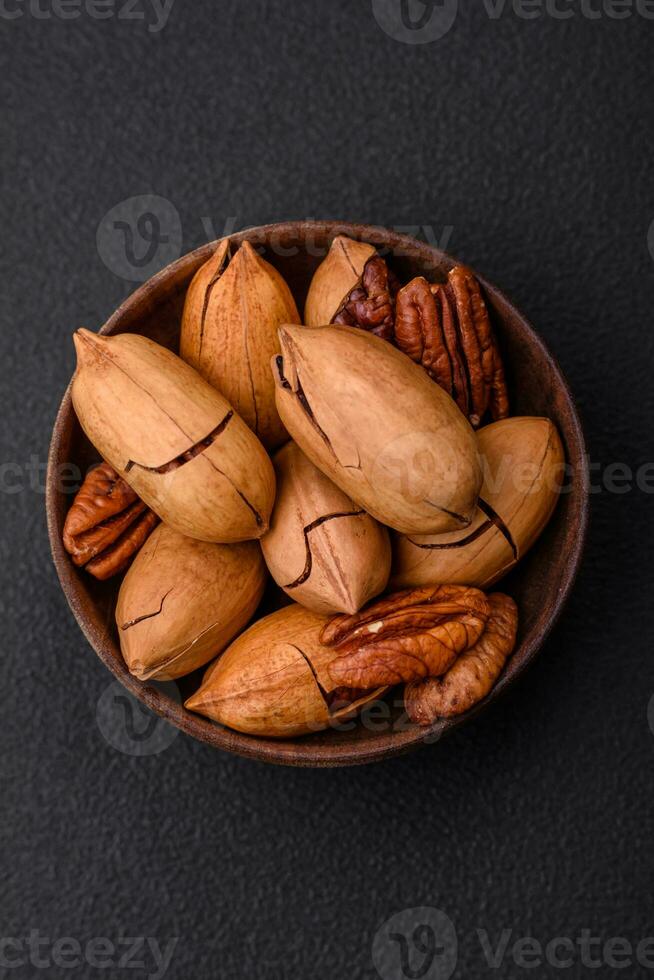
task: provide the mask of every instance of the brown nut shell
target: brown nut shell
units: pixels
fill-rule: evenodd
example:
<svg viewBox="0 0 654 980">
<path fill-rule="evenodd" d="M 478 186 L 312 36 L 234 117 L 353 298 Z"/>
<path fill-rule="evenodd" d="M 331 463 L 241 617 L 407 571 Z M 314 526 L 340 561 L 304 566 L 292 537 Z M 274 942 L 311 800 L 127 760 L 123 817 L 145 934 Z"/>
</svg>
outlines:
<svg viewBox="0 0 654 980">
<path fill-rule="evenodd" d="M 354 613 L 385 588 L 390 572 L 391 552 L 388 532 L 313 465 L 295 443 L 290 442 L 277 453 L 274 460 L 277 482 L 277 495 L 269 532 L 260 541 L 266 562 L 275 581 L 292 599 L 321 614 Z"/>
<path fill-rule="evenodd" d="M 270 370 L 270 357 L 279 352 L 278 327 L 284 323 L 300 323 L 300 317 L 290 289 L 278 271 L 260 256 L 250 243 L 245 240 L 230 260 L 228 238 L 219 243 L 214 256 L 198 270 L 188 289 L 182 319 L 180 343 L 180 355 L 208 381 L 219 390 L 270 451 L 288 439 L 275 405 L 274 383 Z"/>
<path fill-rule="evenodd" d="M 252 735 L 287 738 L 315 732 L 352 717 L 366 704 L 382 696 L 385 688 L 362 693 L 358 699 L 343 707 L 330 706 L 330 694 L 338 690 L 327 670 L 334 654 L 320 643 L 319 635 L 327 619 L 294 604 L 261 619 L 234 641 L 217 661 L 209 667 L 198 691 L 185 702 L 186 707 L 226 726 Z"/>
<path fill-rule="evenodd" d="M 167 680 L 183 676 L 203 665 L 218 654 L 248 622 L 260 602 L 266 582 L 266 571 L 258 544 L 252 541 L 229 545 L 209 543 L 189 538 L 162 524 L 152 533 L 130 568 L 121 585 L 116 610 L 116 620 L 122 653 L 130 672 L 142 680 L 154 679 Z"/>
<path fill-rule="evenodd" d="M 79 361 L 72 385 L 72 401 L 85 434 L 101 454 L 164 522 L 183 534 L 203 540 L 226 543 L 257 538 L 266 532 L 275 492 L 274 469 L 262 445 L 224 397 L 179 357 L 144 337 L 133 334 L 105 337 L 80 329 L 74 336 Z"/>
<path fill-rule="evenodd" d="M 286 326 L 279 329 L 283 355 L 275 361 L 277 406 L 288 431 L 312 462 L 355 502 L 383 524 L 405 533 L 426 534 L 467 527 L 474 514 L 482 477 L 474 431 L 450 397 L 418 366 L 388 343 L 367 332 L 345 326 L 306 327 Z"/>
<path fill-rule="evenodd" d="M 351 293 L 361 282 L 366 264 L 376 253 L 375 246 L 357 241 L 344 236 L 337 236 L 333 241 L 328 254 L 316 271 L 311 282 L 305 306 L 305 324 L 312 327 L 330 324 Z"/>
<path fill-rule="evenodd" d="M 490 424 L 479 431 L 477 438 L 484 465 L 484 481 L 476 514 L 470 527 L 464 531 L 430 536 L 398 535 L 394 538 L 393 588 L 405 588 L 436 583 L 455 583 L 487 588 L 503 577 L 530 548 L 549 521 L 558 500 L 564 468 L 564 450 L 556 427 L 549 419 L 534 417 L 514 417 Z"/>
</svg>

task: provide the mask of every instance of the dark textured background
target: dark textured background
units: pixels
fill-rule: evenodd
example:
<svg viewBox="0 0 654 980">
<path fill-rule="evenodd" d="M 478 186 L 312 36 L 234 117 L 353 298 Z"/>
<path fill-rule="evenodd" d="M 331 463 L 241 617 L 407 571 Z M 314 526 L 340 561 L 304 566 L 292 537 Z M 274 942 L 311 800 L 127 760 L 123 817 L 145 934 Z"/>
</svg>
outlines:
<svg viewBox="0 0 654 980">
<path fill-rule="evenodd" d="M 639 490 L 594 493 L 587 559 L 566 613 L 528 677 L 499 704 L 447 741 L 380 766 L 340 771 L 284 770 L 221 755 L 179 734 L 164 751 L 142 758 L 113 749 L 96 724 L 97 702 L 112 680 L 91 652 L 67 609 L 49 558 L 40 475 L 58 402 L 73 369 L 72 327 L 98 327 L 136 284 L 121 277 L 120 243 L 96 245 L 96 232 L 108 210 L 131 196 L 155 194 L 169 200 L 180 215 L 183 251 L 232 229 L 284 218 L 341 218 L 425 229 L 503 288 L 534 323 L 560 361 L 579 402 L 594 463 L 638 466 L 651 460 L 653 264 L 647 234 L 654 215 L 652 84 L 654 22 L 640 17 L 587 19 L 574 1 L 572 19 L 489 18 L 481 3 L 465 3 L 450 33 L 429 45 L 405 45 L 383 33 L 367 0 L 177 0 L 162 32 L 148 32 L 146 20 L 36 18 L 25 2 L 21 17 L 0 20 L 2 43 L 2 440 L 1 645 L 0 936 L 63 938 L 179 937 L 167 976 L 176 980 L 247 978 L 374 978 L 371 941 L 388 916 L 407 908 L 434 906 L 450 916 L 460 940 L 456 978 L 617 975 L 611 967 L 525 970 L 509 957 L 497 972 L 485 963 L 476 930 L 539 938 L 621 935 L 634 944 L 654 932 L 651 916 L 654 740 L 647 714 L 653 691 L 651 558 L 654 539 L 651 497 Z M 9 977 L 146 977 L 155 967 L 128 970 L 51 967 L 0 968 Z M 634 965 L 618 975 L 647 976 L 653 971 Z"/>
</svg>

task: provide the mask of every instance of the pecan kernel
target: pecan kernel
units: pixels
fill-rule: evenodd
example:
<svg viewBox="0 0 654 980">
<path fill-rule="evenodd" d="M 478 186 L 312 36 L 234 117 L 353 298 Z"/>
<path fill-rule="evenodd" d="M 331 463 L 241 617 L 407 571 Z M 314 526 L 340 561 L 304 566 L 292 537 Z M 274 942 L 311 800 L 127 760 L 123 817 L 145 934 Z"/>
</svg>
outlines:
<svg viewBox="0 0 654 980">
<path fill-rule="evenodd" d="M 475 429 L 489 411 L 494 421 L 506 417 L 509 410 L 506 382 L 501 358 L 481 289 L 473 273 L 465 266 L 458 265 L 451 270 L 446 284 L 430 286 L 423 277 L 417 277 L 400 291 L 397 298 L 395 340 L 398 347 L 416 362 L 421 364 L 430 376 L 454 398 L 462 412 L 468 416 Z"/>
<path fill-rule="evenodd" d="M 395 299 L 398 289 L 398 284 L 396 278 L 381 256 L 375 255 L 366 262 L 361 282 L 348 296 L 334 318 L 333 323 L 357 327 L 367 330 L 388 341 L 393 341 L 395 313 Z"/>
<path fill-rule="evenodd" d="M 442 325 L 442 318 L 437 301 L 437 295 L 423 277 L 417 277 L 398 293 L 395 332 L 396 345 L 413 360 L 423 366 L 429 375 L 434 380 L 451 395 L 453 394 L 453 381 L 452 366 L 446 345 Z"/>
<path fill-rule="evenodd" d="M 443 677 L 429 679 L 408 684 L 405 693 L 405 704 L 410 719 L 421 725 L 428 725 L 440 717 L 451 717 L 467 711 L 486 696 L 492 689 L 515 645 L 518 621 L 518 614 L 515 602 L 508 596 L 497 593 L 488 597 L 490 613 L 485 629 L 478 641 L 459 658 Z"/>
<path fill-rule="evenodd" d="M 359 614 L 337 617 L 326 624 L 319 637 L 324 645 L 335 647 L 337 655 L 330 664 L 330 677 L 340 687 L 369 688 L 439 675 L 448 670 L 458 655 L 476 643 L 485 626 L 489 611 L 485 596 L 478 590 L 460 586 L 430 586 L 396 594 L 373 604 Z"/>
<path fill-rule="evenodd" d="M 156 515 L 150 511 L 126 482 L 108 464 L 103 463 L 89 472 L 75 498 L 64 523 L 63 542 L 75 565 L 84 568 L 96 578 L 103 580 L 121 572 L 126 568 L 158 522 Z"/>
</svg>

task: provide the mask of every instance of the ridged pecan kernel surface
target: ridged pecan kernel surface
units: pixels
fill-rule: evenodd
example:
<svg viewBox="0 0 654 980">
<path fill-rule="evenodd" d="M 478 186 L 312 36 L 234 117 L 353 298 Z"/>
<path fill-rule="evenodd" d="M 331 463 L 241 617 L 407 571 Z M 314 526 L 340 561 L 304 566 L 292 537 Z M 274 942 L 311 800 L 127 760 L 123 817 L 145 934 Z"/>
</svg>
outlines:
<svg viewBox="0 0 654 980">
<path fill-rule="evenodd" d="M 518 612 L 515 602 L 508 596 L 498 593 L 488 596 L 490 613 L 485 630 L 475 645 L 461 655 L 444 676 L 408 684 L 405 693 L 405 702 L 408 716 L 419 725 L 428 725 L 440 717 L 448 717 L 460 714 L 468 710 L 485 697 L 492 689 L 515 645 L 518 621 Z"/>
<path fill-rule="evenodd" d="M 489 612 L 487 600 L 481 591 L 463 586 L 434 586 L 410 590 L 382 599 L 353 616 L 339 616 L 327 623 L 321 632 L 321 643 L 335 648 L 336 655 L 329 668 L 332 679 L 339 687 L 368 688 L 437 676 L 447 671 L 459 655 L 477 642 L 485 626 Z"/>
<path fill-rule="evenodd" d="M 334 318 L 334 323 L 365 329 L 390 342 L 393 340 L 395 313 L 395 296 L 398 286 L 394 276 L 381 256 L 374 256 L 367 262 L 363 273 L 361 285 L 354 289 Z"/>
<path fill-rule="evenodd" d="M 63 530 L 63 542 L 75 565 L 81 567 L 98 579 L 106 579 L 124 570 L 129 564 L 158 522 L 158 518 L 146 506 L 124 480 L 108 464 L 104 463 L 91 470 L 85 479 L 67 515 Z"/>
</svg>

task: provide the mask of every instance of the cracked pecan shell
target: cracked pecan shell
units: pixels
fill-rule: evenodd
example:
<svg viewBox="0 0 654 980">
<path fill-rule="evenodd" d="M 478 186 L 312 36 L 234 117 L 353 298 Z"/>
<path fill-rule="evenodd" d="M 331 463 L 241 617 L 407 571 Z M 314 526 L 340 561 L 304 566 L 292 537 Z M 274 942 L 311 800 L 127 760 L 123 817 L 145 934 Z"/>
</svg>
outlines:
<svg viewBox="0 0 654 980">
<path fill-rule="evenodd" d="M 278 271 L 260 256 L 251 244 L 245 240 L 230 260 L 229 240 L 225 239 L 219 245 L 212 258 L 197 271 L 188 289 L 182 319 L 180 341 L 180 356 L 199 371 L 202 376 L 219 390 L 270 451 L 282 444 L 288 438 L 275 407 L 274 386 L 269 366 L 271 357 L 280 351 L 277 330 L 282 323 L 300 323 L 300 317 L 289 287 Z"/>
<path fill-rule="evenodd" d="M 557 504 L 565 465 L 564 449 L 556 427 L 548 418 L 514 416 L 482 427 L 477 436 L 479 449 L 483 462 L 484 478 L 476 513 L 470 526 L 463 531 L 436 535 L 396 536 L 394 542 L 394 562 L 391 587 L 398 589 L 440 582 L 464 584 L 487 589 L 500 579 L 527 553 L 547 524 Z"/>
<path fill-rule="evenodd" d="M 190 537 L 222 544 L 261 537 L 266 530 L 274 498 L 274 470 L 262 444 L 221 393 L 178 356 L 143 336 L 129 333 L 104 337 L 80 328 L 74 335 L 78 361 L 72 384 L 72 402 L 83 430 L 103 458 L 120 474 L 146 504 L 169 526 Z"/>
<path fill-rule="evenodd" d="M 130 672 L 140 679 L 170 680 L 188 674 L 218 655 L 251 618 L 262 596 L 266 580 L 266 570 L 257 542 L 223 545 L 199 541 L 180 534 L 162 523 L 153 533 L 135 560 L 121 584 L 115 615 L 122 654 Z"/>
<path fill-rule="evenodd" d="M 514 650 L 518 623 L 518 613 L 516 604 L 509 596 L 498 593 L 487 597 L 490 613 L 484 631 L 476 643 L 459 657 L 443 677 L 429 679 L 408 684 L 405 691 L 405 704 L 409 718 L 421 725 L 428 725 L 440 717 L 448 717 L 460 714 L 468 710 L 489 694 L 494 686 L 508 658 Z"/>
<path fill-rule="evenodd" d="M 224 725 L 249 734 L 270 737 L 292 737 L 318 731 L 353 717 L 367 704 L 381 697 L 386 691 L 382 686 L 373 690 L 344 690 L 334 683 L 329 673 L 329 665 L 336 653 L 320 642 L 319 635 L 327 619 L 296 604 L 292 604 L 256 622 L 233 642 L 216 662 L 207 669 L 200 688 L 186 702 L 186 707 Z"/>
<path fill-rule="evenodd" d="M 383 257 L 379 255 L 373 245 L 357 241 L 344 236 L 336 236 L 326 257 L 315 272 L 310 286 L 305 309 L 305 322 L 307 326 L 323 326 L 333 324 L 345 325 L 370 331 L 388 341 L 393 342 L 395 311 L 395 300 L 399 287 L 399 282 Z"/>
<path fill-rule="evenodd" d="M 458 265 L 451 270 L 446 285 L 430 285 L 419 276 L 398 292 L 396 308 L 395 342 L 402 351 L 425 368 L 428 374 L 450 394 L 476 429 L 488 413 L 495 420 L 505 418 L 509 411 L 507 388 L 501 356 L 481 289 L 473 273 L 466 266 Z"/>
<path fill-rule="evenodd" d="M 137 495 L 109 464 L 103 462 L 88 473 L 69 510 L 63 527 L 63 543 L 76 566 L 83 567 L 96 578 L 104 580 L 123 571 L 130 563 L 158 522 L 158 518 L 146 506 Z"/>
<path fill-rule="evenodd" d="M 335 237 L 326 256 L 315 271 L 310 284 L 304 311 L 304 323 L 308 326 L 323 326 L 332 323 L 335 317 L 354 291 L 361 285 L 367 262 L 377 254 L 373 245 L 357 241 L 343 235 Z"/>
<path fill-rule="evenodd" d="M 274 463 L 277 480 L 277 494 L 269 531 L 260 541 L 266 562 L 275 581 L 292 599 L 319 613 L 355 612 L 386 587 L 390 571 L 391 553 L 388 532 L 313 465 L 295 443 L 290 442 L 275 455 Z"/>
<path fill-rule="evenodd" d="M 320 635 L 321 643 L 334 648 L 334 657 L 329 666 L 329 674 L 338 687 L 366 688 L 381 685 L 390 685 L 443 674 L 450 668 L 458 656 L 476 643 L 484 630 L 489 613 L 488 603 L 483 593 L 473 588 L 446 585 L 411 590 L 382 599 L 356 615 L 336 617 L 325 626 Z"/>
<path fill-rule="evenodd" d="M 391 345 L 368 332 L 354 328 L 331 326 L 311 328 L 285 326 L 279 330 L 283 355 L 274 361 L 278 410 L 289 432 L 308 458 L 350 498 L 382 524 L 405 533 L 436 533 L 468 526 L 476 505 L 482 477 L 474 431 L 453 402 L 420 368 Z"/>
</svg>

